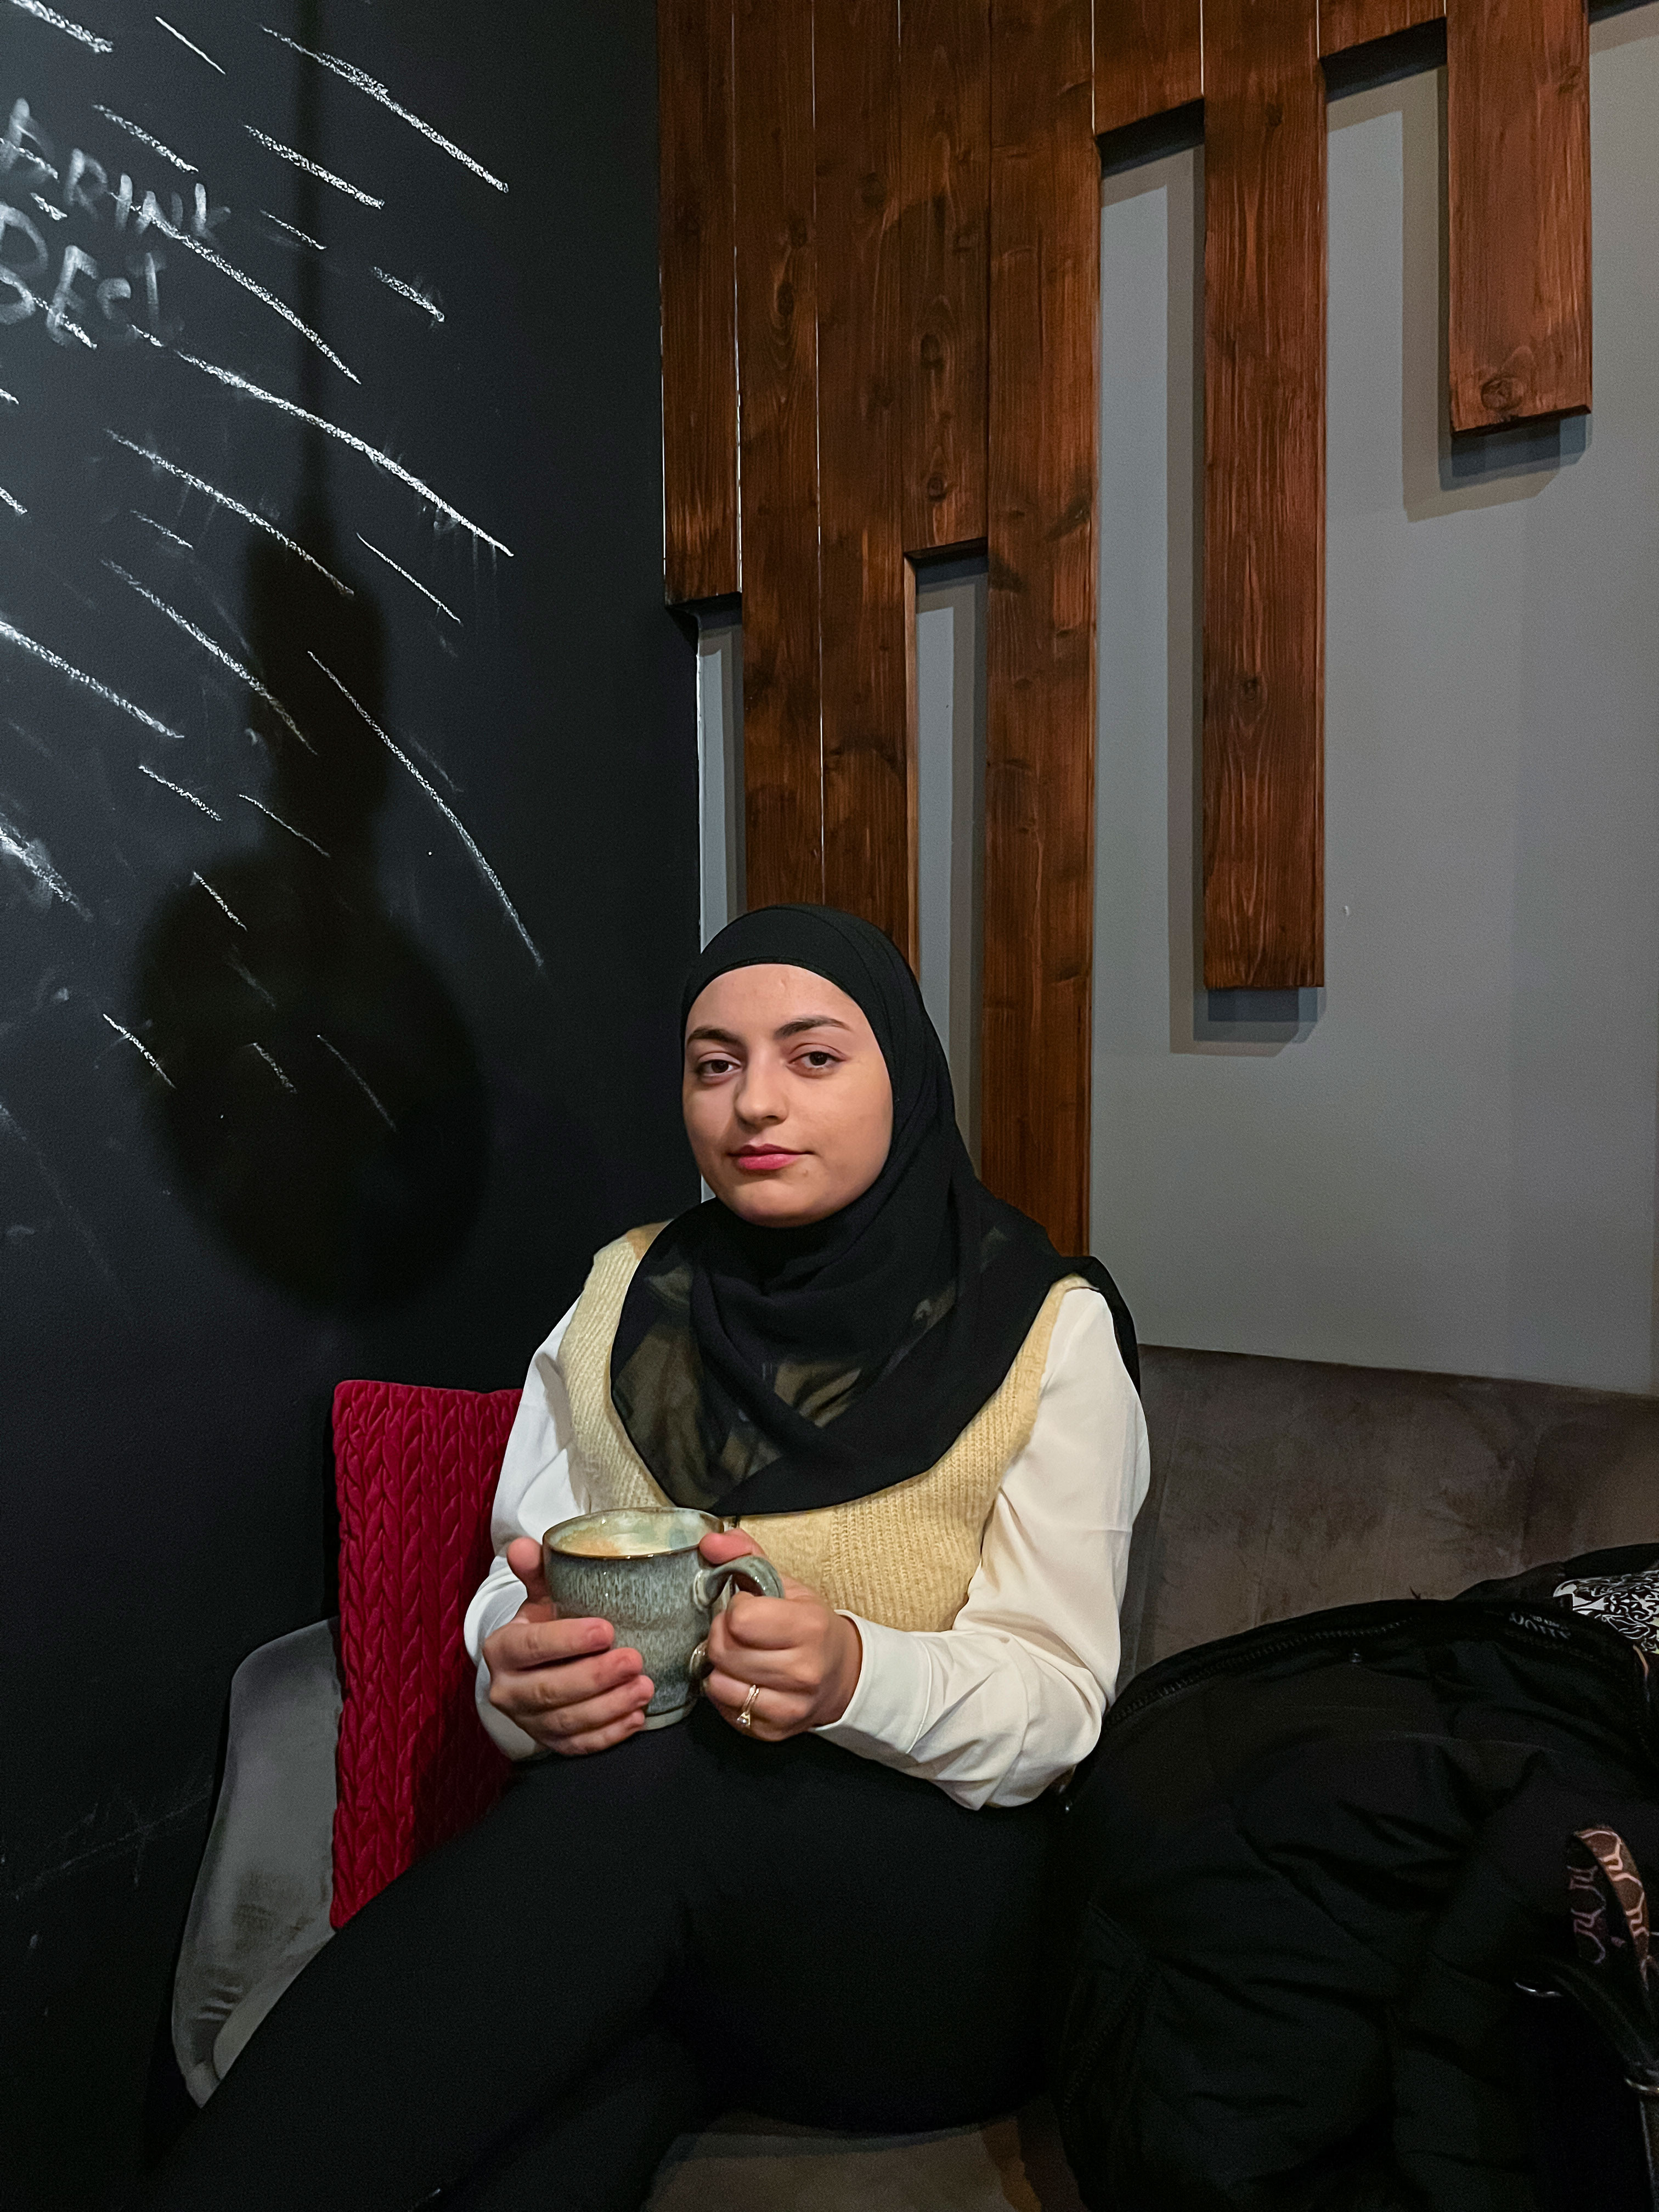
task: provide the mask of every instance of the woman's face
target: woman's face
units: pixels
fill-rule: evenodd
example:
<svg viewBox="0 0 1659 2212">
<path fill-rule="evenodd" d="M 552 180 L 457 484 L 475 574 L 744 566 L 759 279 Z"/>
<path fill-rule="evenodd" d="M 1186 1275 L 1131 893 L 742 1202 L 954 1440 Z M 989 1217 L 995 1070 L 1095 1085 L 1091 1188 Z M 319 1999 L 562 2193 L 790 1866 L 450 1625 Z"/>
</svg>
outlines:
<svg viewBox="0 0 1659 2212">
<path fill-rule="evenodd" d="M 866 1018 L 851 997 L 811 971 L 780 963 L 735 969 L 714 981 L 694 1001 L 686 1026 L 682 1101 L 688 1136 L 704 1182 L 732 1212 L 757 1225 L 793 1228 L 823 1219 L 853 1201 L 873 1183 L 887 1158 L 892 1131 L 891 1089 L 886 1064 Z"/>
</svg>

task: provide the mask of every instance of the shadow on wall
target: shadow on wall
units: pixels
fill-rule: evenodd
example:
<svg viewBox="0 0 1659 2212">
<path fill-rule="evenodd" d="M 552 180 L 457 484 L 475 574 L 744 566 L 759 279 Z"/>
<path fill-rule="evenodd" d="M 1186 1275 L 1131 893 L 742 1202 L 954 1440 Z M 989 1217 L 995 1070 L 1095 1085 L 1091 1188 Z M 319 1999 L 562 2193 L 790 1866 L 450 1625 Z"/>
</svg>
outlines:
<svg viewBox="0 0 1659 2212">
<path fill-rule="evenodd" d="M 155 1117 L 189 1203 L 256 1273 L 308 1305 L 362 1312 L 413 1295 L 447 1268 L 465 1240 L 483 1196 L 489 1142 L 487 1097 L 468 1032 L 439 975 L 380 904 L 373 823 L 386 797 L 390 759 L 369 721 L 383 716 L 383 637 L 378 610 L 356 580 L 347 600 L 325 577 L 264 539 L 252 549 L 246 574 L 251 647 L 266 689 L 251 700 L 252 726 L 272 763 L 265 790 L 247 799 L 264 817 L 260 847 L 198 875 L 156 915 L 140 952 L 138 1008 L 173 1087 L 150 1092 Z M 340 574 L 326 514 L 319 500 L 301 518 L 295 535 L 324 569 Z"/>
<path fill-rule="evenodd" d="M 489 1154 L 489 1101 L 467 1028 L 437 972 L 383 908 L 376 877 L 374 822 L 388 793 L 384 625 L 377 602 L 337 556 L 323 436 L 305 431 L 295 552 L 262 535 L 251 544 L 246 570 L 246 626 L 257 681 L 249 698 L 250 731 L 271 766 L 264 791 L 241 795 L 264 818 L 261 846 L 197 876 L 166 904 L 148 931 L 139 958 L 139 1014 L 170 1079 L 151 1110 L 188 1202 L 254 1272 L 307 1305 L 359 1314 L 410 1297 L 445 1272 L 466 1241 L 483 1198 Z M 313 159 L 321 151 L 319 69 L 303 58 L 295 75 L 295 144 Z M 300 262 L 300 318 L 319 330 L 325 313 L 317 256 Z M 319 356 L 302 343 L 295 352 L 303 405 L 314 416 L 324 404 Z M 322 239 L 328 213 L 309 173 L 299 187 L 298 225 Z M 325 45 L 323 0 L 302 0 L 301 46 Z"/>
</svg>

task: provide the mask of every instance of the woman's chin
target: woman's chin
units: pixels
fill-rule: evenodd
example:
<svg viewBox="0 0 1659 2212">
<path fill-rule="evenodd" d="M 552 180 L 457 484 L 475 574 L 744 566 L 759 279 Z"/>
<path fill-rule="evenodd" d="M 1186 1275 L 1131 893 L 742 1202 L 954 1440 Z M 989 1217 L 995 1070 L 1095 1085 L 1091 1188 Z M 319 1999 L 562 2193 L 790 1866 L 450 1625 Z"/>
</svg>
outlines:
<svg viewBox="0 0 1659 2212">
<path fill-rule="evenodd" d="M 753 1225 L 784 1228 L 805 1227 L 836 1210 L 834 1203 L 823 1201 L 821 1194 L 809 1193 L 769 1177 L 748 1181 L 720 1191 L 719 1195 L 731 1211 Z"/>
</svg>

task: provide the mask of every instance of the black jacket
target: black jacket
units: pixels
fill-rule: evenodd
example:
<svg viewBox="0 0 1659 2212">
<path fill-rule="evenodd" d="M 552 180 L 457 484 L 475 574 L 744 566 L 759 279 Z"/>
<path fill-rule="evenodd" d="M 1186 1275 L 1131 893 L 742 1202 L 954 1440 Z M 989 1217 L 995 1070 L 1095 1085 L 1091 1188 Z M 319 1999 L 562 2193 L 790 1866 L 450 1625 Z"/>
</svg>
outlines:
<svg viewBox="0 0 1659 2212">
<path fill-rule="evenodd" d="M 1551 1594 L 1567 1573 L 1627 1572 L 1656 1556 L 1646 1547 L 1599 1553 L 1472 1589 L 1455 1600 L 1362 1605 L 1267 1627 L 1171 1658 L 1138 1680 L 1109 1715 L 1099 1746 L 1072 1786 L 1060 1832 L 1056 1970 L 1049 2002 L 1050 2071 L 1067 2152 L 1092 2212 L 1176 2212 L 1224 2207 L 1288 2212 L 1428 2206 L 1458 2212 L 1525 2212 L 1537 2202 L 1511 2040 L 1515 1980 L 1540 1953 L 1570 1953 L 1564 1850 L 1571 1832 L 1597 1823 L 1621 1830 L 1651 1885 L 1659 1869 L 1659 1718 L 1642 1654 L 1613 1630 L 1575 1616 Z"/>
</svg>

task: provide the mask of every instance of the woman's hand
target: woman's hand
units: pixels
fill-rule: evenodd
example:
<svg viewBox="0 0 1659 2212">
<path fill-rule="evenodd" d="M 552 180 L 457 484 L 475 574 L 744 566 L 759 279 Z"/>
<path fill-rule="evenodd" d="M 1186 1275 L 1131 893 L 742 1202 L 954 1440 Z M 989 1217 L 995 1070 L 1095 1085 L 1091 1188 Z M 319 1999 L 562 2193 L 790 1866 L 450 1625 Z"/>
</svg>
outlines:
<svg viewBox="0 0 1659 2212">
<path fill-rule="evenodd" d="M 653 1688 L 636 1650 L 614 1649 L 615 1630 L 601 1619 L 559 1619 L 548 1595 L 539 1544 L 522 1537 L 511 1541 L 504 1556 L 526 1591 L 526 1599 L 513 1620 L 486 1639 L 482 1652 L 490 1674 L 489 1703 L 542 1747 L 571 1757 L 604 1750 L 639 1731 Z"/>
<path fill-rule="evenodd" d="M 842 1718 L 855 1689 L 862 1662 L 862 1644 L 854 1622 L 830 1608 L 813 1590 L 786 1576 L 782 1600 L 763 1597 L 739 1589 L 712 1624 L 707 1646 L 711 1669 L 703 1684 L 705 1693 L 734 1727 L 748 1701 L 749 1721 L 740 1732 L 769 1741 L 779 1741 Z M 711 1565 L 725 1564 L 749 1554 L 764 1555 L 762 1547 L 740 1528 L 703 1538 L 701 1554 Z"/>
</svg>

